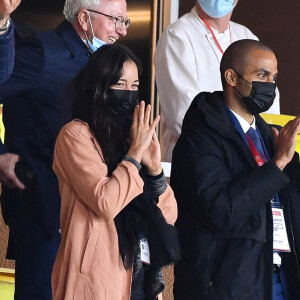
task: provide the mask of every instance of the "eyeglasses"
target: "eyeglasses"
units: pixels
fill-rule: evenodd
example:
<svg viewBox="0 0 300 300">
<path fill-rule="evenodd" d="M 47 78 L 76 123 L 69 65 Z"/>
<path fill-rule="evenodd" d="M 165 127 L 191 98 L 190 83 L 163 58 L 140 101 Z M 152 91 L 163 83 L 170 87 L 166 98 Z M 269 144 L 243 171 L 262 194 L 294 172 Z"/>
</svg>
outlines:
<svg viewBox="0 0 300 300">
<path fill-rule="evenodd" d="M 88 11 L 103 15 L 109 18 L 115 23 L 115 27 L 116 29 L 121 27 L 125 23 L 126 28 L 128 28 L 130 24 L 130 19 L 126 19 L 126 21 L 123 16 L 120 16 L 116 17 L 99 12 L 94 10 L 88 9 Z"/>
</svg>

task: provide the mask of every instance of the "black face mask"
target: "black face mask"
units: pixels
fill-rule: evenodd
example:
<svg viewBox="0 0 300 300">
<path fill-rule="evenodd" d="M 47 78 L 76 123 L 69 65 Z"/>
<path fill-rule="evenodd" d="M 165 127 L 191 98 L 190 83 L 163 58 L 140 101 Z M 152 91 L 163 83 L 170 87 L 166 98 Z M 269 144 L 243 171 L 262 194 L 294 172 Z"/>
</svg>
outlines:
<svg viewBox="0 0 300 300">
<path fill-rule="evenodd" d="M 236 89 L 238 92 L 243 98 L 243 100 L 249 112 L 254 115 L 263 112 L 267 111 L 272 105 L 276 96 L 276 84 L 274 83 L 268 82 L 252 81 L 252 83 L 249 82 L 245 79 L 238 73 L 235 71 L 240 78 L 241 78 L 248 83 L 252 85 L 252 88 L 249 96 L 244 96 Z"/>
<path fill-rule="evenodd" d="M 132 121 L 135 106 L 138 104 L 138 91 L 136 90 L 133 91 L 127 90 L 110 89 L 108 92 L 108 106 L 110 111 L 116 116 L 122 119 L 126 119 L 131 118 Z"/>
<path fill-rule="evenodd" d="M 120 131 L 121 131 L 124 138 L 128 138 L 129 136 L 130 130 L 132 123 L 133 118 L 133 114 L 135 107 L 138 103 L 138 91 L 136 90 L 132 91 L 128 90 L 124 90 L 110 89 L 108 92 L 108 108 L 109 110 L 117 121 L 120 127 Z"/>
</svg>

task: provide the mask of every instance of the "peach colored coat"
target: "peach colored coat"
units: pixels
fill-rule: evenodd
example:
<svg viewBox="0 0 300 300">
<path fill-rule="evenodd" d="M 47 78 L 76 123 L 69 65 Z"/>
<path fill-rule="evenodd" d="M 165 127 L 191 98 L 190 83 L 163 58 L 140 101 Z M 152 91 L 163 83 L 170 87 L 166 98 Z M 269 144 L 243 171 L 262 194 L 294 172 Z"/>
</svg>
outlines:
<svg viewBox="0 0 300 300">
<path fill-rule="evenodd" d="M 61 229 L 62 241 L 58 251 L 52 275 L 53 300 L 130 300 L 130 294 L 132 270 L 125 271 L 119 251 L 117 232 L 114 221 L 115 216 L 134 198 L 143 192 L 143 182 L 136 167 L 129 162 L 123 161 L 118 165 L 111 177 L 107 177 L 107 167 L 104 161 L 101 149 L 86 123 L 78 120 L 74 120 L 63 127 L 58 137 L 56 144 L 53 168 L 58 178 L 61 197 Z M 177 217 L 177 207 L 173 192 L 169 186 L 159 198 L 158 206 L 169 224 L 174 224 Z"/>
</svg>

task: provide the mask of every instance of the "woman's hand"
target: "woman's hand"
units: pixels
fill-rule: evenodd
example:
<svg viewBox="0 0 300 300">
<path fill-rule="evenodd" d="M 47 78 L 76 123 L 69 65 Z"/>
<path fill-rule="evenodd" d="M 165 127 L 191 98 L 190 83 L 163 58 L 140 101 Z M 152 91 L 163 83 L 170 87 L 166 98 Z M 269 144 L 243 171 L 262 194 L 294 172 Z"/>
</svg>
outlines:
<svg viewBox="0 0 300 300">
<path fill-rule="evenodd" d="M 156 117 L 152 124 L 150 126 L 150 118 L 151 106 L 148 104 L 145 111 L 145 102 L 141 100 L 140 105 L 136 105 L 134 112 L 132 125 L 130 133 L 130 146 L 127 154 L 139 162 L 141 162 L 143 156 L 145 151 L 147 150 L 149 146 L 152 141 L 154 132 L 157 125 L 159 121 L 160 117 Z"/>
<path fill-rule="evenodd" d="M 154 132 L 149 147 L 147 148 L 142 157 L 141 163 L 145 166 L 149 175 L 154 176 L 158 175 L 162 172 L 161 163 L 161 153 L 160 146 L 155 130 Z"/>
</svg>

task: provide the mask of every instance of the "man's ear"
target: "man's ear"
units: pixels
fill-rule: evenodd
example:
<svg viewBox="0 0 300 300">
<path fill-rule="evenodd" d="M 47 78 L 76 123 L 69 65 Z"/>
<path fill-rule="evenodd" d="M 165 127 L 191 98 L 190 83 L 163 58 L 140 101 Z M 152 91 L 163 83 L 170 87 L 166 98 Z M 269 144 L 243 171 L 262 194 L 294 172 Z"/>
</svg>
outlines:
<svg viewBox="0 0 300 300">
<path fill-rule="evenodd" d="M 225 79 L 228 84 L 229 85 L 233 87 L 236 85 L 237 79 L 237 75 L 235 71 L 231 69 L 227 69 L 224 74 Z"/>
<path fill-rule="evenodd" d="M 88 20 L 89 16 L 88 15 L 88 11 L 84 9 L 83 9 L 79 11 L 77 15 L 78 22 L 81 29 L 86 32 L 88 29 Z"/>
</svg>

